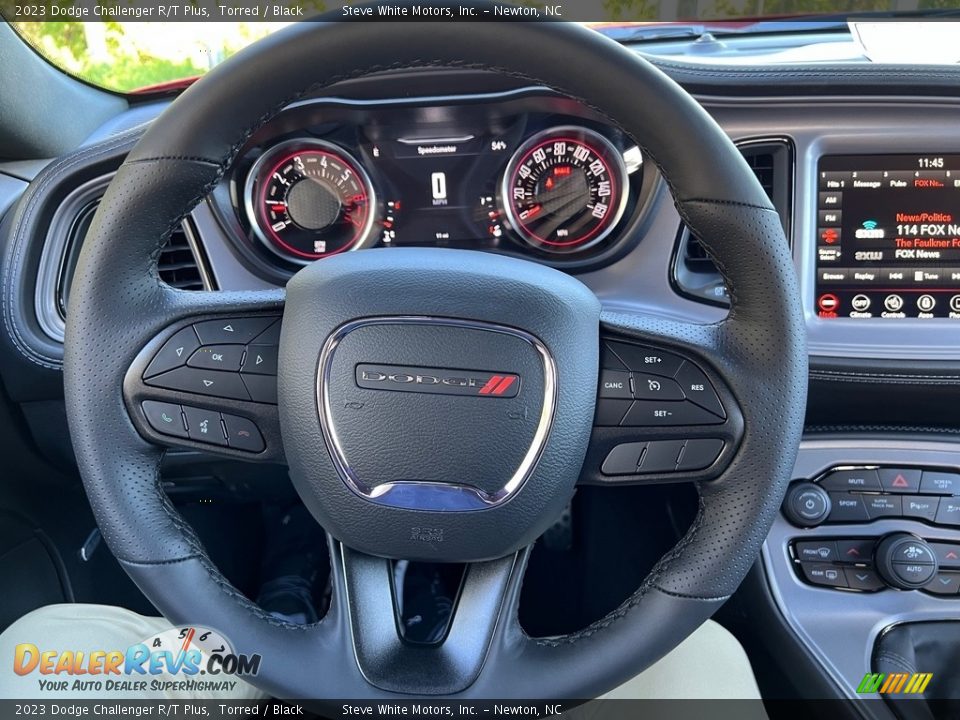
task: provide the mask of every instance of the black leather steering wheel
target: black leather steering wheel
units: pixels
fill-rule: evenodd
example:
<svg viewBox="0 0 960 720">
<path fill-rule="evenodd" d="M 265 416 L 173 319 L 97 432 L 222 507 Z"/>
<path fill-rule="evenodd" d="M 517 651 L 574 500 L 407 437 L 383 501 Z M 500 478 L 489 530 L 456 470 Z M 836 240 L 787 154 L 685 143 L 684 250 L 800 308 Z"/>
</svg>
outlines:
<svg viewBox="0 0 960 720">
<path fill-rule="evenodd" d="M 127 158 L 101 203 L 83 248 L 72 291 L 64 364 L 68 419 L 79 466 L 104 539 L 130 576 L 168 620 L 216 627 L 241 651 L 264 656 L 256 685 L 279 697 L 387 697 L 413 694 L 477 698 L 589 698 L 618 685 L 660 658 L 709 617 L 737 587 L 756 558 L 786 488 L 802 430 L 806 385 L 804 325 L 793 267 L 778 216 L 734 145 L 700 106 L 676 84 L 635 54 L 592 31 L 561 23 L 407 23 L 388 27 L 360 22 L 295 25 L 235 55 L 182 94 L 153 124 Z M 413 68 L 470 68 L 502 73 L 575 97 L 624 129 L 661 171 L 684 221 L 707 248 L 729 285 L 732 307 L 724 322 L 704 326 L 603 310 L 588 288 L 568 275 L 530 262 L 479 252 L 430 249 L 371 250 L 340 255 L 307 266 L 291 280 L 286 292 L 181 292 L 158 281 L 157 253 L 179 221 L 221 180 L 247 139 L 290 101 L 335 83 L 386 71 Z M 600 333 L 680 354 L 705 369 L 728 409 L 728 452 L 695 479 L 701 506 L 690 531 L 619 608 L 579 633 L 546 639 L 527 637 L 516 618 L 527 547 L 553 522 L 572 496 L 590 440 L 596 400 Z M 191 438 L 156 435 L 143 420 L 144 398 L 224 411 L 259 421 L 268 445 L 256 458 L 285 458 L 300 496 L 332 537 L 334 595 L 329 613 L 315 625 L 290 625 L 263 612 L 226 582 L 160 488 L 159 466 L 165 444 L 204 448 Z M 154 352 L 185 326 L 210 321 L 263 330 L 282 314 L 277 405 L 152 387 L 142 379 Z M 398 639 L 389 584 L 390 565 L 386 557 L 470 562 L 448 635 L 438 646 L 411 646 Z M 373 383 L 383 365 L 461 386 L 465 370 L 514 375 L 517 395 L 495 398 L 363 388 L 360 371 L 369 364 Z M 698 428 L 659 428 L 671 438 L 697 437 Z M 402 467 L 404 475 L 382 482 L 387 467 Z"/>
</svg>

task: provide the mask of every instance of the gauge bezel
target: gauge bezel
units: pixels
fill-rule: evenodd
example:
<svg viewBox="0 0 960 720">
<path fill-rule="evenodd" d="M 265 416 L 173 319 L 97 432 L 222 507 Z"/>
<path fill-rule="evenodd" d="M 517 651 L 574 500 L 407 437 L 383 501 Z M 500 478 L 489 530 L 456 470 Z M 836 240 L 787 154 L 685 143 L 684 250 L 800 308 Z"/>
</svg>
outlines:
<svg viewBox="0 0 960 720">
<path fill-rule="evenodd" d="M 622 153 L 607 137 L 587 127 L 575 125 L 561 125 L 547 128 L 527 138 L 512 154 L 505 168 L 500 184 L 500 203 L 511 230 L 528 246 L 540 251 L 556 255 L 576 253 L 596 246 L 611 235 L 621 222 L 627 206 L 630 194 L 629 187 L 630 179 Z M 601 150 L 606 154 L 611 174 L 618 187 L 619 199 L 608 225 L 588 240 L 565 243 L 557 243 L 543 240 L 534 236 L 526 229 L 516 213 L 512 199 L 513 177 L 526 155 L 551 137 L 557 138 L 562 137 L 574 139 L 591 146 L 594 152 Z"/>
<path fill-rule="evenodd" d="M 379 206 L 375 188 L 366 170 L 348 150 L 332 142 L 311 138 L 295 138 L 275 145 L 266 150 L 252 165 L 246 176 L 244 184 L 244 208 L 248 222 L 253 233 L 263 246 L 275 255 L 289 262 L 301 265 L 306 265 L 340 253 L 353 251 L 370 246 L 376 235 L 374 231 L 379 211 Z M 261 224 L 261 220 L 256 207 L 255 194 L 258 188 L 258 179 L 263 168 L 294 148 L 307 151 L 314 150 L 322 150 L 338 156 L 357 177 L 367 193 L 369 211 L 366 219 L 355 240 L 347 247 L 312 258 L 299 255 L 287 250 L 270 237 L 268 232 Z"/>
</svg>

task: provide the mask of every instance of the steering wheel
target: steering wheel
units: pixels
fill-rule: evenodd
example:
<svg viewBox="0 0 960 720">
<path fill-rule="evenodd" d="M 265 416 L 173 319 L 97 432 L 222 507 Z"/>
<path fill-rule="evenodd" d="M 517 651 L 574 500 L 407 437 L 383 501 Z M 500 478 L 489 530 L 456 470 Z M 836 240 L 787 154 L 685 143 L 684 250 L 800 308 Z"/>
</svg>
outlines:
<svg viewBox="0 0 960 720">
<path fill-rule="evenodd" d="M 103 537 L 130 577 L 168 619 L 222 630 L 238 652 L 262 654 L 260 674 L 250 681 L 278 697 L 589 698 L 607 691 L 657 661 L 716 611 L 737 587 L 755 559 L 785 491 L 802 431 L 806 386 L 805 332 L 795 275 L 778 216 L 731 140 L 686 92 L 643 59 L 595 32 L 563 23 L 407 23 L 388 33 L 378 23 L 308 23 L 291 26 L 237 54 L 188 89 L 152 124 L 115 176 L 96 214 L 77 267 L 66 334 L 64 373 L 69 422 L 78 464 Z M 659 169 L 685 222 L 715 260 L 731 293 L 730 315 L 720 323 L 703 325 L 606 310 L 581 281 L 546 266 L 494 254 L 442 249 L 377 249 L 334 256 L 299 270 L 284 291 L 183 292 L 161 283 L 157 271 L 157 252 L 188 212 L 218 184 L 249 137 L 291 101 L 341 81 L 412 68 L 469 68 L 500 73 L 574 97 L 623 129 Z M 584 459 L 630 441 L 705 439 L 720 438 L 725 448 L 709 467 L 670 476 L 696 482 L 700 509 L 688 532 L 618 609 L 577 633 L 549 638 L 528 637 L 518 622 L 519 593 L 529 547 L 558 517 L 574 493 Z M 226 581 L 160 488 L 159 465 L 165 446 L 201 448 L 251 460 L 285 460 L 298 494 L 331 537 L 333 595 L 329 613 L 313 625 L 293 625 L 263 612 Z M 716 388 L 723 409 L 712 425 L 624 427 L 599 421 L 598 367 L 625 360 L 625 346 L 646 358 L 680 358 Z M 411 645 L 398 636 L 391 592 L 391 558 L 468 563 L 446 638 L 437 645 Z M 198 342 L 279 346 L 277 377 L 214 373 L 214 389 L 183 374 L 172 354 L 188 355 Z M 203 412 L 218 433 L 214 446 L 201 436 Z M 188 424 L 166 429 L 151 413 L 182 419 Z M 158 368 L 180 383 L 154 383 Z M 611 341 L 626 343 L 607 356 Z"/>
</svg>

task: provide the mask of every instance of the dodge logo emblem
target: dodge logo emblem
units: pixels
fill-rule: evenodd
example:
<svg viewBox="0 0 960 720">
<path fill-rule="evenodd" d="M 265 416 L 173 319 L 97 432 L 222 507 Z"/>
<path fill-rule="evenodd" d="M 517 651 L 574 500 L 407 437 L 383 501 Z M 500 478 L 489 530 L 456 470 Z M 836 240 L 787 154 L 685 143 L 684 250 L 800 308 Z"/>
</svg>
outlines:
<svg viewBox="0 0 960 720">
<path fill-rule="evenodd" d="M 517 397 L 520 387 L 520 378 L 517 374 L 505 372 L 497 373 L 467 370 L 386 365 L 361 364 L 356 366 L 356 382 L 359 387 L 369 389 L 468 396 L 507 398 Z"/>
</svg>

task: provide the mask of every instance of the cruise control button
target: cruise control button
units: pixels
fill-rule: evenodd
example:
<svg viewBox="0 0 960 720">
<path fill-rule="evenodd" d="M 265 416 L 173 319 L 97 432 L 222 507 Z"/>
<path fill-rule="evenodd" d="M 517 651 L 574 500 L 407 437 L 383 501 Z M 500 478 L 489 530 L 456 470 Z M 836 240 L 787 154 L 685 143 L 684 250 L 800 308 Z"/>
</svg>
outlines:
<svg viewBox="0 0 960 720">
<path fill-rule="evenodd" d="M 871 562 L 873 554 L 875 543 L 874 539 L 846 539 L 836 541 L 838 558 L 839 562 L 858 563 L 862 563 Z"/>
<path fill-rule="evenodd" d="M 832 509 L 828 519 L 831 522 L 865 522 L 869 519 L 866 508 L 862 500 L 862 496 L 846 493 L 837 493 L 833 492 L 829 493 L 832 505 Z"/>
<path fill-rule="evenodd" d="M 938 524 L 956 526 L 960 526 L 960 499 L 945 498 L 941 498 L 939 504 L 935 522 Z"/>
<path fill-rule="evenodd" d="M 935 494 L 960 495 L 960 474 L 944 472 L 926 471 L 922 471 L 920 489 L 920 493 Z"/>
<path fill-rule="evenodd" d="M 900 496 L 878 495 L 874 496 L 864 496 L 863 499 L 868 515 L 871 520 L 885 517 L 900 517 L 902 514 L 902 504 Z"/>
<path fill-rule="evenodd" d="M 277 385 L 277 378 L 274 376 L 252 375 L 239 375 L 248 392 L 251 400 L 258 402 L 274 404 L 278 404 Z"/>
<path fill-rule="evenodd" d="M 278 363 L 278 354 L 279 348 L 275 346 L 250 345 L 246 349 L 241 372 L 245 374 L 277 375 Z"/>
<path fill-rule="evenodd" d="M 181 367 L 145 381 L 149 385 L 180 391 L 230 399 L 249 400 L 250 396 L 244 386 L 239 374 L 186 367 Z"/>
<path fill-rule="evenodd" d="M 883 589 L 885 585 L 877 573 L 872 568 L 846 568 L 844 572 L 849 587 L 853 589 L 868 591 L 875 591 Z"/>
<path fill-rule="evenodd" d="M 931 522 L 935 521 L 939 501 L 937 497 L 914 496 L 902 496 L 903 516 L 926 520 Z"/>
<path fill-rule="evenodd" d="M 184 365 L 195 350 L 200 347 L 200 343 L 192 327 L 188 327 L 179 331 L 166 341 L 150 363 L 144 373 L 145 379 Z"/>
<path fill-rule="evenodd" d="M 687 440 L 677 466 L 677 470 L 699 470 L 710 466 L 715 462 L 723 450 L 724 442 L 718 439 L 704 439 Z"/>
<path fill-rule="evenodd" d="M 639 469 L 640 473 L 653 473 L 672 472 L 676 470 L 677 461 L 684 444 L 683 440 L 669 441 L 650 441 L 640 461 Z"/>
<path fill-rule="evenodd" d="M 667 377 L 673 377 L 684 361 L 681 357 L 657 349 L 624 343 L 612 342 L 607 344 L 629 369 L 639 372 L 644 372 Z"/>
<path fill-rule="evenodd" d="M 224 446 L 228 445 L 221 426 L 221 417 L 219 412 L 196 408 L 185 405 L 183 409 L 185 414 L 190 439 L 201 442 Z"/>
<path fill-rule="evenodd" d="M 265 448 L 265 443 L 259 430 L 255 423 L 246 418 L 227 414 L 223 414 L 222 416 L 227 435 L 228 443 L 231 448 L 252 452 L 262 452 Z"/>
<path fill-rule="evenodd" d="M 840 470 L 832 472 L 826 476 L 820 481 L 820 485 L 830 491 L 862 490 L 867 491 L 880 491 L 881 487 L 877 471 L 872 469 L 855 469 L 853 470 Z"/>
<path fill-rule="evenodd" d="M 960 590 L 960 573 L 944 572 L 939 572 L 923 589 L 928 592 L 940 595 L 956 595 Z"/>
<path fill-rule="evenodd" d="M 618 426 L 633 402 L 628 400 L 604 399 L 599 399 L 596 405 L 596 411 L 594 423 L 597 426 Z"/>
<path fill-rule="evenodd" d="M 882 489 L 889 492 L 904 493 L 916 493 L 920 491 L 921 471 L 919 470 L 898 468 L 880 468 L 878 471 Z"/>
<path fill-rule="evenodd" d="M 154 430 L 164 434 L 183 438 L 187 437 L 187 431 L 181 413 L 181 407 L 176 404 L 150 400 L 144 400 L 141 406 L 148 423 Z"/>
<path fill-rule="evenodd" d="M 602 370 L 600 373 L 599 397 L 604 398 L 627 399 L 632 399 L 633 396 L 630 388 L 630 374 L 626 372 L 611 370 Z"/>
<path fill-rule="evenodd" d="M 618 475 L 637 474 L 640 459 L 647 446 L 647 442 L 639 442 L 635 443 L 624 443 L 616 446 L 609 452 L 601 467 L 601 472 L 606 475 Z"/>
<path fill-rule="evenodd" d="M 837 559 L 837 549 L 835 543 L 831 541 L 803 541 L 796 543 L 796 555 L 799 560 L 809 562 L 820 562 L 824 563 L 835 562 Z"/>
<path fill-rule="evenodd" d="M 960 569 L 960 545 L 945 543 L 928 543 L 930 547 L 937 559 L 939 566 L 946 569 Z"/>
<path fill-rule="evenodd" d="M 201 347 L 192 354 L 187 363 L 191 367 L 228 371 L 239 371 L 244 349 L 242 345 L 211 345 Z"/>
<path fill-rule="evenodd" d="M 676 426 L 722 424 L 724 421 L 713 414 L 688 401 L 680 402 L 667 402 L 648 400 L 637 400 L 632 405 L 620 424 L 624 426 Z"/>
<path fill-rule="evenodd" d="M 677 373 L 675 378 L 687 399 L 718 416 L 722 418 L 726 417 L 723 407 L 713 387 L 702 370 L 686 360 Z"/>
<path fill-rule="evenodd" d="M 637 399 L 667 401 L 684 401 L 684 394 L 677 382 L 664 377 L 643 373 L 634 373 L 633 378 L 634 395 Z"/>
<path fill-rule="evenodd" d="M 829 565 L 805 563 L 801 563 L 801 567 L 805 577 L 811 583 L 824 586 L 835 587 L 847 587 L 847 582 L 843 569 Z"/>
<path fill-rule="evenodd" d="M 233 318 L 200 322 L 193 325 L 202 345 L 229 344 L 247 344 L 275 322 L 275 318 L 269 317 L 248 317 L 246 318 Z"/>
</svg>

